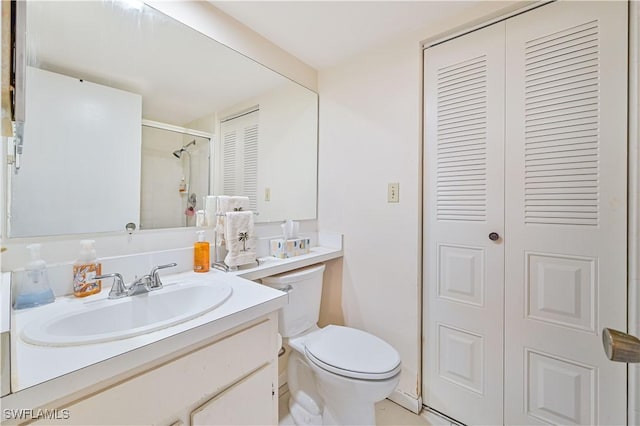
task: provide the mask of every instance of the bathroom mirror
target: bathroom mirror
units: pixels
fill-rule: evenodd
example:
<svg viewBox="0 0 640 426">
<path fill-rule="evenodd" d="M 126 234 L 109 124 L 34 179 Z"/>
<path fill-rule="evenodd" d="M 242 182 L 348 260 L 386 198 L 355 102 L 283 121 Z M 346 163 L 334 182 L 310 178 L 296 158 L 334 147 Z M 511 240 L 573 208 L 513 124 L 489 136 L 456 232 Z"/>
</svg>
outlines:
<svg viewBox="0 0 640 426">
<path fill-rule="evenodd" d="M 26 79 L 24 146 L 17 173 L 9 167 L 11 194 L 7 213 L 9 237 L 21 237 L 123 231 L 127 222 L 137 223 L 140 229 L 172 228 L 195 225 L 195 212 L 203 207 L 203 197 L 208 194 L 249 195 L 260 222 L 316 218 L 318 101 L 317 94 L 150 7 L 134 0 L 106 0 L 102 1 L 28 1 L 26 5 L 26 69 L 64 84 L 34 83 L 28 72 Z M 103 99 L 83 98 L 87 86 L 106 93 Z M 133 102 L 122 105 L 110 99 L 120 96 Z M 38 90 L 39 84 L 57 90 Z M 68 105 L 85 105 L 74 110 Z M 102 122 L 90 121 L 100 115 Z"/>
</svg>

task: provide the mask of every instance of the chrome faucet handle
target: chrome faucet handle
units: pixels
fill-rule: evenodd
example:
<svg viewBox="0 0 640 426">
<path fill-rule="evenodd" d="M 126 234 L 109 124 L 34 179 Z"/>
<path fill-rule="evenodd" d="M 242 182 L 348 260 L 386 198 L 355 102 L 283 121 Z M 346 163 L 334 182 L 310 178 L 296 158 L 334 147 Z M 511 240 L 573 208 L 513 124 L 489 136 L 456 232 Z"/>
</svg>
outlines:
<svg viewBox="0 0 640 426">
<path fill-rule="evenodd" d="M 163 287 L 159 274 L 159 270 L 173 267 L 177 266 L 177 262 L 168 264 L 157 266 L 152 269 L 150 273 L 151 282 L 150 286 L 151 290 L 160 289 Z"/>
<path fill-rule="evenodd" d="M 111 273 L 109 274 L 99 275 L 94 278 L 95 280 L 109 278 L 114 278 L 113 284 L 109 293 L 109 299 L 115 299 L 127 296 L 127 288 L 124 282 L 122 275 L 118 273 Z"/>
<path fill-rule="evenodd" d="M 128 288 L 126 292 L 126 296 L 130 296 L 138 294 L 150 292 L 152 290 L 151 285 L 152 280 L 150 275 L 145 275 L 140 278 L 136 279 Z"/>
</svg>

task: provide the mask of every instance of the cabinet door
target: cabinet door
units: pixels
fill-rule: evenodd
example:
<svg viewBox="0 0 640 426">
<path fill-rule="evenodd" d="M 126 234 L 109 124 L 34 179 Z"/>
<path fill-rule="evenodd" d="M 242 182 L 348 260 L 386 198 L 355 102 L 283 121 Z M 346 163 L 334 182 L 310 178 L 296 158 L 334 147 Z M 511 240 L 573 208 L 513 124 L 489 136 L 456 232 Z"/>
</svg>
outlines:
<svg viewBox="0 0 640 426">
<path fill-rule="evenodd" d="M 503 372 L 503 284 L 504 254 L 501 236 L 504 219 L 504 23 L 499 23 L 425 51 L 425 202 L 428 221 L 424 229 L 425 253 L 425 268 L 428 284 L 425 299 L 424 389 L 423 396 L 425 404 L 468 424 L 502 424 Z M 488 236 L 492 233 L 499 235 L 495 241 Z"/>
<path fill-rule="evenodd" d="M 275 395 L 275 387 L 273 381 L 273 365 L 267 365 L 205 403 L 191 414 L 191 422 L 192 426 L 225 425 L 265 425 L 265 419 L 273 418 Z M 278 422 L 275 418 L 274 424 Z"/>
<path fill-rule="evenodd" d="M 626 330 L 627 252 L 626 206 L 627 52 L 627 2 L 557 2 L 507 20 L 506 220 L 505 321 L 505 424 L 626 424 L 626 366 L 607 361 L 601 343 L 603 326 Z"/>
</svg>

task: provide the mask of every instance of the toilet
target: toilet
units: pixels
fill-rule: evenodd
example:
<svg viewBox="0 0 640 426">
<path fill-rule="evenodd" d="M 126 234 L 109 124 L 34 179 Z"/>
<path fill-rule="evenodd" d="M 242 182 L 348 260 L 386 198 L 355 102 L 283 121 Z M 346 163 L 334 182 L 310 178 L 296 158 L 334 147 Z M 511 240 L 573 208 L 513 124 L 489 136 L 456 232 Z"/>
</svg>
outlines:
<svg viewBox="0 0 640 426">
<path fill-rule="evenodd" d="M 358 329 L 333 325 L 319 328 L 318 324 L 324 267 L 320 264 L 261 279 L 263 284 L 287 292 L 289 296 L 288 304 L 279 311 L 279 331 L 291 349 L 287 370 L 290 395 L 289 410 L 296 425 L 375 425 L 375 403 L 388 397 L 399 383 L 401 365 L 399 354 L 393 347 L 378 337 Z"/>
</svg>

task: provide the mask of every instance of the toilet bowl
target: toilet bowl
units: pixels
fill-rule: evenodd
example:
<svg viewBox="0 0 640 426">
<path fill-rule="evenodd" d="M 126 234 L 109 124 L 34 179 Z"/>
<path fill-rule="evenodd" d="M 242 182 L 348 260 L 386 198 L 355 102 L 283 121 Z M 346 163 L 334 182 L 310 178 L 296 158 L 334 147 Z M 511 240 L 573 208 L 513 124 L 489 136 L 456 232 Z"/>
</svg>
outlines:
<svg viewBox="0 0 640 426">
<path fill-rule="evenodd" d="M 375 425 L 375 403 L 389 396 L 398 384 L 401 366 L 399 354 L 391 345 L 371 334 L 354 328 L 330 325 L 320 329 L 317 325 L 320 303 L 324 265 L 317 265 L 299 270 L 262 279 L 262 283 L 289 293 L 289 303 L 279 313 L 279 330 L 292 350 L 287 369 L 290 395 L 289 410 L 296 425 Z"/>
</svg>

